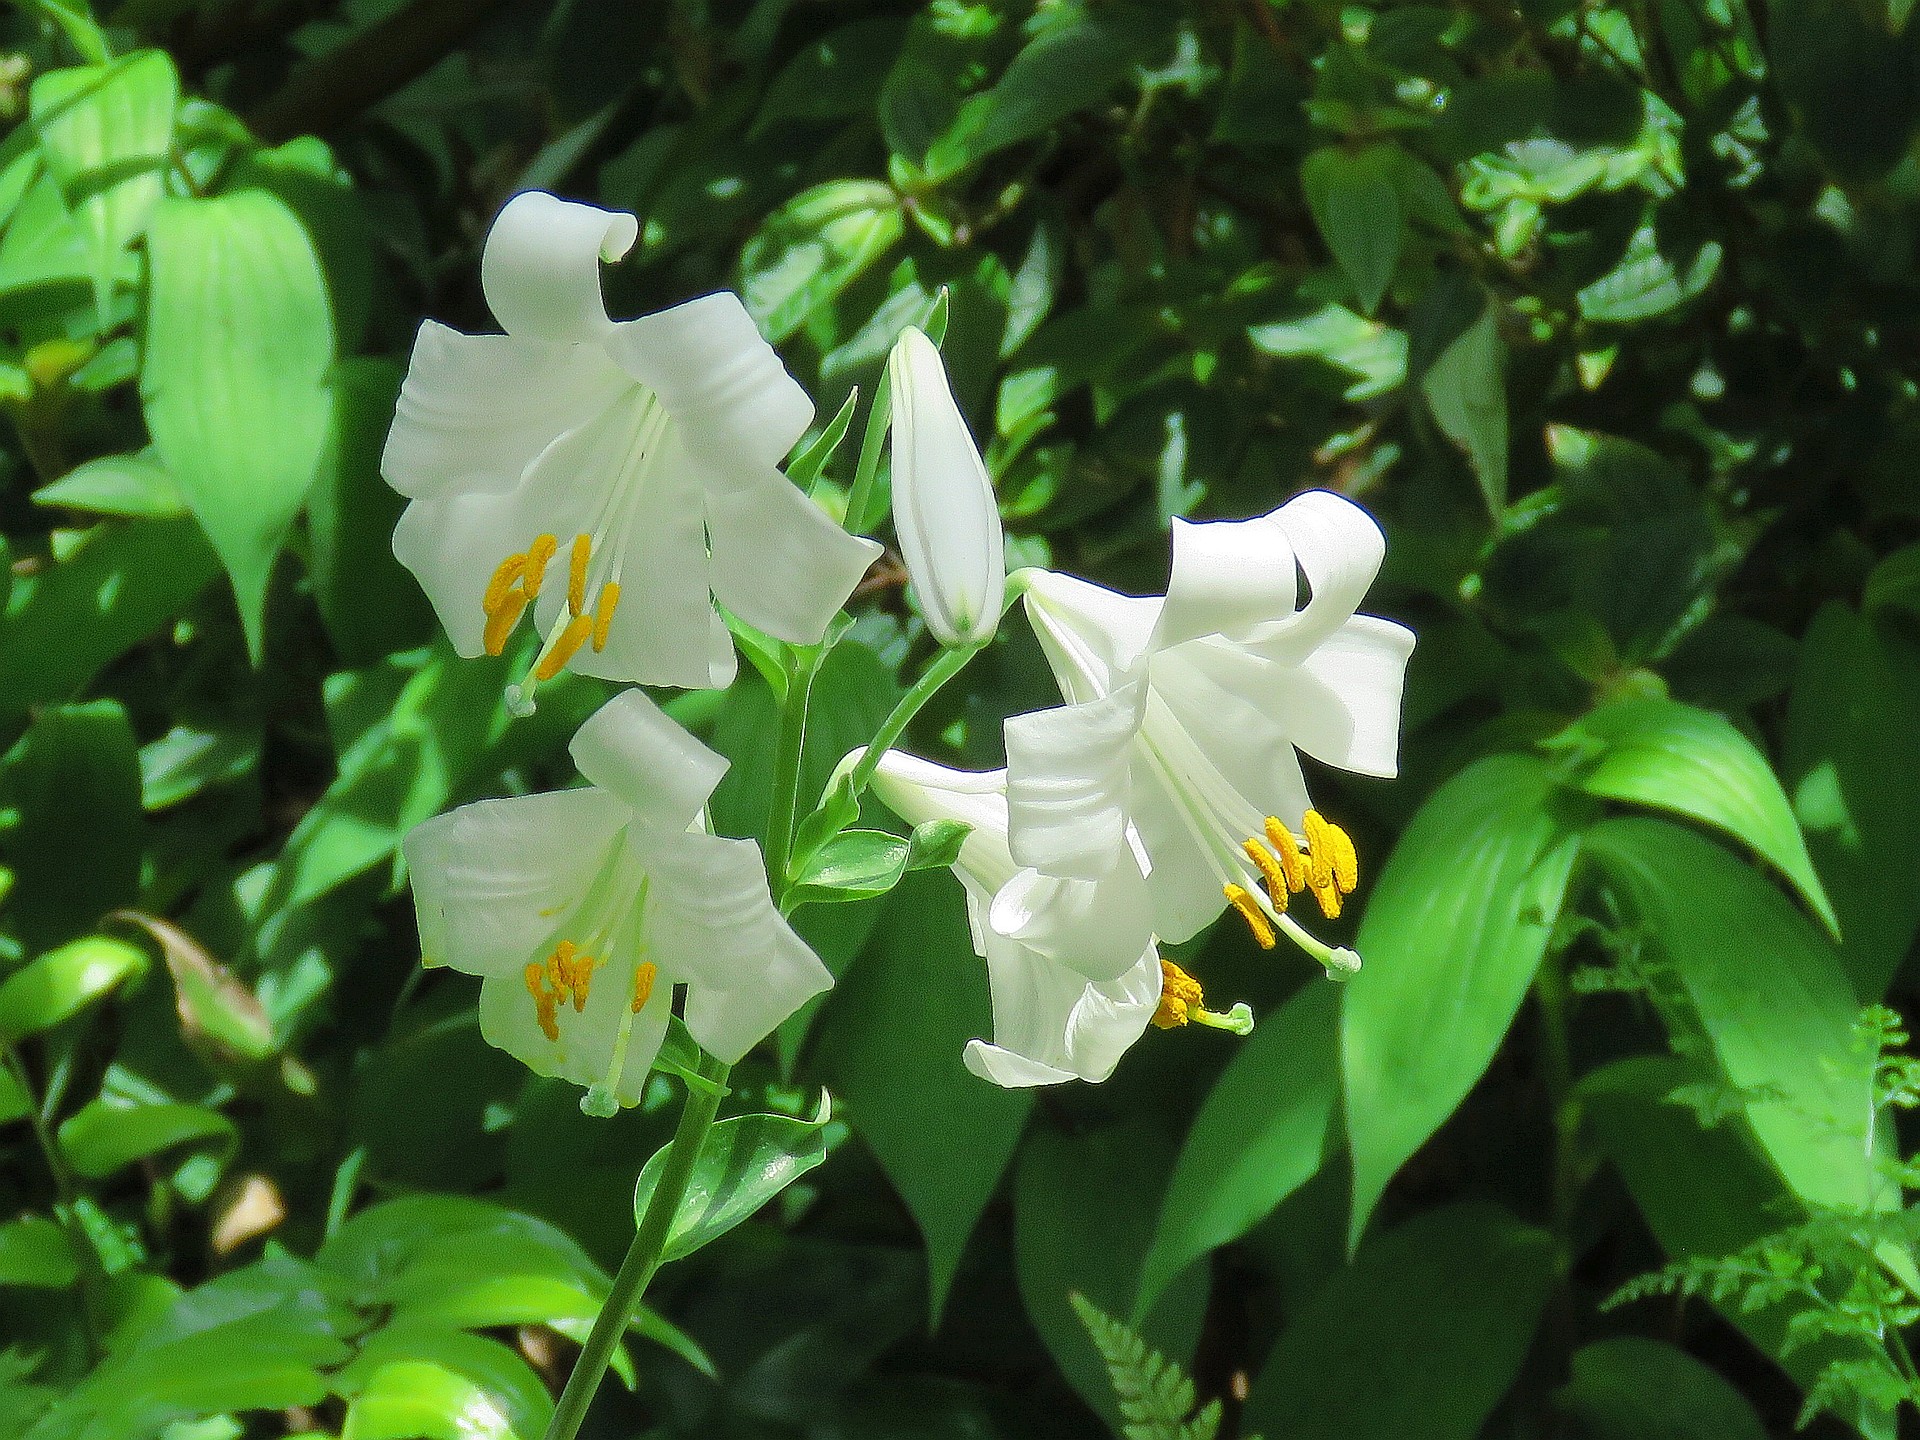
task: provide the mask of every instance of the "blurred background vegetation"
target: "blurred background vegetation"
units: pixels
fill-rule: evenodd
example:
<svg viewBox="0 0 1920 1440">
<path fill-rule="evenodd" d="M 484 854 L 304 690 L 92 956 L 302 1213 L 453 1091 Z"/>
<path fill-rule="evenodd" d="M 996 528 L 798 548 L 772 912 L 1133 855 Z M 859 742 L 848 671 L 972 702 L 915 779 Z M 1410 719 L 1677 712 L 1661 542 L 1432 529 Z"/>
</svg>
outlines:
<svg viewBox="0 0 1920 1440">
<path fill-rule="evenodd" d="M 611 1123 L 481 1043 L 470 984 L 421 976 L 397 840 L 448 803 L 569 782 L 564 742 L 606 692 L 570 677 L 514 724 L 498 702 L 513 661 L 456 661 L 387 543 L 399 505 L 376 471 L 406 351 L 421 316 L 485 330 L 476 248 L 505 196 L 535 186 L 637 213 L 642 240 L 607 280 L 616 316 L 734 287 L 829 417 L 945 286 L 955 386 L 988 455 L 1017 555 L 1145 592 L 1164 582 L 1170 519 L 1255 514 L 1314 484 L 1355 496 L 1390 530 L 1388 569 L 1367 605 L 1417 628 L 1398 782 L 1311 777 L 1319 804 L 1360 839 L 1362 974 L 1343 989 L 1224 926 L 1181 963 L 1263 1017 L 1253 1037 L 1151 1032 L 1106 1085 L 1009 1094 L 968 1077 L 959 1051 L 989 1023 L 954 884 L 920 874 L 883 902 L 798 912 L 841 985 L 735 1073 L 754 1101 L 805 1114 L 824 1085 L 839 1104 L 830 1158 L 764 1216 L 663 1276 L 589 1434 L 711 1437 L 1098 1436 L 1130 1419 L 1068 1294 L 1080 1293 L 1190 1372 L 1225 1434 L 1395 1440 L 1894 1434 L 1920 1383 L 1902 1333 L 1920 1314 L 1897 1115 L 1917 1094 L 1899 1034 L 1920 907 L 1920 284 L 1920 35 L 1905 0 L 1459 0 L 1456 4 L 1075 0 L 407 0 L 15 0 L 0 26 L 0 531 L 0 1122 L 0 1437 L 535 1436 L 630 1231 L 633 1175 L 672 1125 L 671 1087 Z M 814 785 L 883 716 L 927 639 L 884 562 L 819 685 L 807 759 Z M 938 759 L 998 764 L 1000 718 L 1053 699 L 1036 647 L 1017 621 L 913 738 Z M 675 699 L 672 711 L 733 758 L 715 828 L 748 835 L 764 822 L 773 701 L 746 670 L 731 692 Z M 1125 1334 L 1096 1325 L 1128 1394 L 1146 1368 Z M 1185 1432 L 1133 1393 L 1133 1440 Z"/>
</svg>

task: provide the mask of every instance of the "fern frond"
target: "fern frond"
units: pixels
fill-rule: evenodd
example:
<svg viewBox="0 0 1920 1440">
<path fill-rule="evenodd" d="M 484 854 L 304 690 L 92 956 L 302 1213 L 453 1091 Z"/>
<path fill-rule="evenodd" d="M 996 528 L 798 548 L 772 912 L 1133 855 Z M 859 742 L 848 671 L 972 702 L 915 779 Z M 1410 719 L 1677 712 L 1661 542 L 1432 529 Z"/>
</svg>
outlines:
<svg viewBox="0 0 1920 1440">
<path fill-rule="evenodd" d="M 1180 1366 L 1151 1349 L 1138 1333 L 1110 1316 L 1076 1292 L 1068 1297 L 1107 1369 L 1122 1419 L 1124 1440 L 1216 1440 L 1221 1414 L 1219 1401 L 1212 1401 L 1195 1415 L 1195 1386 Z"/>
</svg>

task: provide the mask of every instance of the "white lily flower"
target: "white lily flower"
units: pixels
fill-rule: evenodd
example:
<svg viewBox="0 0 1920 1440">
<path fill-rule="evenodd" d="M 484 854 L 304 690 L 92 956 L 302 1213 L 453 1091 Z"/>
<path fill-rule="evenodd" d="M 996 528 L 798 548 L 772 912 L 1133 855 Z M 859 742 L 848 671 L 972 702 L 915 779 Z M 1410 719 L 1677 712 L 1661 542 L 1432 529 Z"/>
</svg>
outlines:
<svg viewBox="0 0 1920 1440">
<path fill-rule="evenodd" d="M 615 323 L 602 305 L 599 265 L 625 255 L 639 233 L 634 217 L 527 191 L 512 198 L 493 224 L 482 257 L 482 285 L 504 335 L 464 335 L 429 320 L 418 334 L 381 467 L 388 482 L 412 501 L 395 530 L 394 551 L 427 592 L 460 655 L 499 654 L 529 608 L 545 639 L 530 676 L 509 699 L 524 712 L 534 685 L 566 668 L 614 680 L 694 688 L 726 686 L 736 670 L 733 646 L 713 600 L 752 626 L 793 644 L 816 642 L 879 549 L 844 532 L 775 468 L 812 419 L 813 407 L 732 293 L 711 294 L 657 314 Z"/>
<path fill-rule="evenodd" d="M 1358 879 L 1352 840 L 1312 809 L 1296 750 L 1353 773 L 1391 777 L 1396 771 L 1402 685 L 1415 636 L 1400 624 L 1354 612 L 1384 557 L 1384 536 L 1367 512 L 1340 496 L 1315 490 L 1255 520 L 1174 525 L 1172 574 L 1165 597 L 1131 598 L 1072 577 L 1037 571 L 1023 574 L 1027 610 L 1069 704 L 1007 721 L 1011 852 L 1019 863 L 1068 877 L 1098 874 L 1134 832 L 1147 852 L 1155 931 L 1173 944 L 1193 936 L 1231 904 L 1266 948 L 1282 930 L 1334 973 L 1357 969 L 1360 957 L 1312 938 L 1287 912 L 1288 896 L 1308 890 L 1331 918 Z"/>
<path fill-rule="evenodd" d="M 686 986 L 684 1019 L 692 1038 L 717 1058 L 732 1064 L 810 998 L 832 986 L 832 976 L 774 907 L 757 845 L 703 833 L 700 814 L 727 763 L 673 722 L 638 690 L 628 690 L 603 706 L 576 732 L 570 752 L 589 784 L 583 788 L 471 803 L 417 825 L 404 841 L 426 962 L 481 976 L 480 1019 L 483 1036 L 542 1074 L 591 1087 L 584 1107 L 596 1114 L 636 1103 L 669 1022 L 675 986 Z"/>
<path fill-rule="evenodd" d="M 992 637 L 999 625 L 1006 574 L 1003 530 L 994 488 L 954 398 L 939 351 L 921 330 L 909 326 L 900 336 L 890 356 L 894 517 L 903 558 L 928 627 L 944 646 L 978 646 Z"/>
<path fill-rule="evenodd" d="M 992 996 L 994 1041 L 970 1040 L 963 1057 L 972 1073 L 1007 1088 L 1107 1078 L 1150 1022 L 1169 1029 L 1192 1021 L 1244 1032 L 1252 1023 L 1243 1005 L 1226 1017 L 1202 1009 L 1200 986 L 1176 966 L 1162 960 L 1152 937 L 1127 916 L 1110 914 L 1104 902 L 1114 891 L 1112 881 L 1056 880 L 1017 866 L 1008 848 L 1005 773 L 954 770 L 893 750 L 881 758 L 870 784 L 878 798 L 909 824 L 956 819 L 972 827 L 952 868 L 966 891 L 974 949 L 987 963 Z M 1120 948 L 1132 947 L 1136 958 L 1117 976 L 1094 980 L 1063 958 L 1060 937 L 1099 926 L 1113 931 Z"/>
</svg>

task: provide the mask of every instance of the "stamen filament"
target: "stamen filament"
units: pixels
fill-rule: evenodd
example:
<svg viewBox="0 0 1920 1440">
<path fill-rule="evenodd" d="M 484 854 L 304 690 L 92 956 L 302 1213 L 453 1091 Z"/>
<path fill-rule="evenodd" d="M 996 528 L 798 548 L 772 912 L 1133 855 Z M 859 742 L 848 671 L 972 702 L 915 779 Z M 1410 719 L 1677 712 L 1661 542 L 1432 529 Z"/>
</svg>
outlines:
<svg viewBox="0 0 1920 1440">
<path fill-rule="evenodd" d="M 1258 945 L 1263 949 L 1273 949 L 1276 942 L 1273 927 L 1248 890 L 1237 884 L 1229 883 L 1223 886 L 1223 891 L 1228 901 L 1244 920 Z"/>
<path fill-rule="evenodd" d="M 1278 928 L 1312 958 L 1322 964 L 1332 978 L 1343 979 L 1361 968 L 1361 957 L 1354 951 L 1345 947 L 1331 946 L 1320 940 L 1302 927 L 1289 914 L 1277 917 Z"/>
</svg>

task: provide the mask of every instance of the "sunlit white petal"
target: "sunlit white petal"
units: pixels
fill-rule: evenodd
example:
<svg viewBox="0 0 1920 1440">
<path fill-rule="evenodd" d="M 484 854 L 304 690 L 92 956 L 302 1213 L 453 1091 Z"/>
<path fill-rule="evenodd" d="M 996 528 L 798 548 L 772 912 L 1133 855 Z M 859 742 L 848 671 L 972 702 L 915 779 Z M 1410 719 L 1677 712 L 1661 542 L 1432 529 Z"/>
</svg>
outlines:
<svg viewBox="0 0 1920 1440">
<path fill-rule="evenodd" d="M 634 216 L 560 199 L 540 191 L 515 194 L 496 218 L 484 245 L 481 268 L 482 288 L 490 308 L 509 336 L 565 344 L 603 341 L 613 328 L 602 299 L 600 265 L 624 257 L 639 234 Z"/>
<path fill-rule="evenodd" d="M 707 528 L 711 536 L 711 589 L 717 600 L 737 617 L 771 636 L 801 645 L 817 639 L 882 550 L 875 542 L 848 534 L 779 472 L 766 467 L 715 478 L 706 491 Z"/>
</svg>

